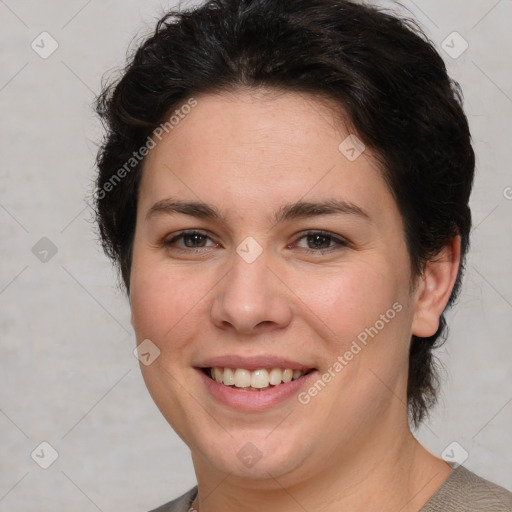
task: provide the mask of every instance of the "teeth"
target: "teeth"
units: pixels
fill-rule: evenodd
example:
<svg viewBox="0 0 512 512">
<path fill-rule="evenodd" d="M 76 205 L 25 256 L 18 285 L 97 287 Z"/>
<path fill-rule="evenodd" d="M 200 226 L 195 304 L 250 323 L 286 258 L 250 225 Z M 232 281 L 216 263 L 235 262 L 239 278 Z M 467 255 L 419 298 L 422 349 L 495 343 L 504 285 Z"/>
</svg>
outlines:
<svg viewBox="0 0 512 512">
<path fill-rule="evenodd" d="M 271 369 L 259 369 L 254 371 L 250 371 L 246 369 L 236 369 L 215 367 L 210 369 L 210 376 L 217 382 L 229 386 L 240 388 L 264 389 L 270 386 L 274 386 L 296 380 L 303 376 L 308 371 L 298 370 L 273 368 Z"/>
<path fill-rule="evenodd" d="M 299 378 L 302 374 L 303 373 L 299 370 L 294 370 L 292 376 L 292 380 L 295 380 Z"/>
<path fill-rule="evenodd" d="M 219 383 L 223 383 L 223 374 L 222 369 L 218 368 L 214 368 L 213 371 L 213 378 Z"/>
<path fill-rule="evenodd" d="M 272 385 L 277 385 L 281 383 L 282 381 L 282 374 L 283 374 L 282 370 L 274 368 L 270 371 L 269 382 Z"/>
<path fill-rule="evenodd" d="M 267 370 L 263 369 L 252 372 L 251 377 L 251 387 L 260 389 L 265 388 L 269 386 L 269 374 Z"/>
<path fill-rule="evenodd" d="M 248 370 L 242 369 L 236 369 L 234 376 L 234 385 L 237 387 L 242 388 L 251 387 L 251 374 Z M 215 370 L 223 371 L 221 369 L 215 368 Z"/>
<path fill-rule="evenodd" d="M 225 367 L 221 383 L 222 383 L 226 384 L 224 385 L 234 385 L 235 383 L 234 373 L 232 369 L 226 368 Z"/>
<path fill-rule="evenodd" d="M 282 378 L 283 382 L 289 382 L 292 380 L 293 376 L 293 370 L 289 369 L 285 369 L 283 373 L 283 377 Z"/>
</svg>

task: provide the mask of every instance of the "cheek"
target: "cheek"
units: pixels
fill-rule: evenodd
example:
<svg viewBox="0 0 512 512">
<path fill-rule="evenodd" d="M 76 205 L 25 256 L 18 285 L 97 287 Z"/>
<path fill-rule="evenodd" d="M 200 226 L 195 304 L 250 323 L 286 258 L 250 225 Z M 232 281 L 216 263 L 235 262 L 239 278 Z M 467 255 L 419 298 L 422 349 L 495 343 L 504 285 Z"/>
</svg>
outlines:
<svg viewBox="0 0 512 512">
<path fill-rule="evenodd" d="M 358 429 L 366 420 L 370 424 L 402 393 L 407 372 L 408 351 L 411 317 L 406 276 L 398 276 L 384 266 L 353 265 L 349 270 L 333 273 L 330 279 L 309 278 L 304 280 L 299 296 L 306 297 L 303 301 L 312 312 L 308 321 L 313 322 L 322 333 L 324 340 L 322 351 L 325 356 L 323 372 L 330 380 L 326 387 L 327 392 L 318 393 L 318 404 L 314 405 L 316 414 L 325 418 L 336 418 L 335 424 L 344 423 Z M 310 388 L 309 392 L 317 393 Z"/>
<path fill-rule="evenodd" d="M 403 294 L 401 279 L 397 279 L 393 273 L 387 272 L 377 264 L 369 265 L 362 263 L 332 270 L 321 275 L 310 273 L 294 279 L 293 288 L 304 304 L 304 309 L 309 309 L 314 314 L 313 318 L 324 323 L 326 329 L 331 331 L 339 340 L 350 341 L 366 328 L 374 325 L 379 319 L 381 315 L 386 313 Z"/>
<path fill-rule="evenodd" d="M 177 349 L 184 341 L 180 333 L 186 332 L 190 335 L 200 328 L 201 322 L 197 320 L 198 316 L 206 314 L 208 294 L 214 283 L 210 284 L 208 276 L 195 274 L 190 272 L 172 270 L 164 264 L 155 264 L 147 264 L 144 271 L 141 266 L 134 266 L 131 278 L 130 301 L 134 328 L 139 342 L 145 338 L 151 339 L 161 350 L 165 350 L 170 345 Z"/>
</svg>

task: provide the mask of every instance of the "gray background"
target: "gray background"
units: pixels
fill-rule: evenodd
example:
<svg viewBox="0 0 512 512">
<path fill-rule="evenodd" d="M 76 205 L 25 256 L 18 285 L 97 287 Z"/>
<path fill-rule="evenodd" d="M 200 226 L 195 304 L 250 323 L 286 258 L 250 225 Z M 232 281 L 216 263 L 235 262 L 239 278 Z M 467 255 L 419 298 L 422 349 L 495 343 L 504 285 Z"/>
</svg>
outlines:
<svg viewBox="0 0 512 512">
<path fill-rule="evenodd" d="M 165 422 L 147 394 L 133 351 L 134 343 L 127 300 L 116 287 L 116 276 L 100 250 L 86 199 L 94 176 L 94 157 L 102 131 L 90 108 L 103 74 L 123 64 L 127 46 L 149 32 L 168 2 L 133 0 L 46 0 L 0 0 L 0 176 L 1 269 L 0 274 L 0 430 L 1 436 L 0 511 L 144 511 L 188 490 L 195 482 L 189 451 Z M 512 12 L 512 0 L 403 0 L 403 4 L 420 21 L 445 58 L 451 74 L 461 83 L 478 157 L 477 176 L 472 202 L 474 221 L 472 248 L 462 295 L 454 311 L 449 314 L 450 338 L 439 354 L 447 369 L 440 404 L 417 435 L 434 454 L 449 453 L 459 459 L 469 452 L 464 466 L 512 490 L 512 367 L 512 274 L 509 270 L 512 251 L 512 178 L 510 164 L 512 105 L 511 64 L 512 34 L 509 29 Z M 52 41 L 37 36 L 45 30 L 58 42 L 58 49 L 45 60 L 31 48 L 32 41 L 47 52 Z M 470 45 L 459 58 L 451 58 L 441 47 L 445 39 L 453 52 L 462 48 L 452 32 L 457 31 Z M 31 456 L 41 464 L 50 462 L 51 450 L 38 445 L 46 440 L 60 455 L 48 469 L 41 469 Z M 47 241 L 39 242 L 45 236 L 58 248 L 54 256 Z"/>
</svg>

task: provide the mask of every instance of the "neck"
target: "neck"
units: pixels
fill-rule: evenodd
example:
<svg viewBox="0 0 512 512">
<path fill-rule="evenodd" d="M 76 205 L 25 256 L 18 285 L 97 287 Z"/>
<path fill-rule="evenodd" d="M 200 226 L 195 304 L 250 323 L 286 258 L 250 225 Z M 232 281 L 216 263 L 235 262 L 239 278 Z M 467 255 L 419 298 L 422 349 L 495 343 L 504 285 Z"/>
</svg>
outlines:
<svg viewBox="0 0 512 512">
<path fill-rule="evenodd" d="M 379 436 L 374 432 L 370 438 L 345 458 L 337 456 L 325 461 L 320 471 L 311 464 L 308 478 L 299 478 L 292 474 L 282 475 L 264 480 L 252 480 L 218 472 L 203 459 L 193 455 L 199 490 L 198 497 L 192 508 L 200 512 L 219 512 L 227 510 L 234 512 L 255 512 L 263 510 L 279 510 L 283 512 L 302 510 L 314 510 L 320 512 L 338 512 L 345 509 L 354 512 L 397 512 L 418 512 L 451 472 L 450 466 L 424 449 L 412 435 L 408 426 L 398 433 L 395 426 L 395 432 L 381 432 Z"/>
</svg>

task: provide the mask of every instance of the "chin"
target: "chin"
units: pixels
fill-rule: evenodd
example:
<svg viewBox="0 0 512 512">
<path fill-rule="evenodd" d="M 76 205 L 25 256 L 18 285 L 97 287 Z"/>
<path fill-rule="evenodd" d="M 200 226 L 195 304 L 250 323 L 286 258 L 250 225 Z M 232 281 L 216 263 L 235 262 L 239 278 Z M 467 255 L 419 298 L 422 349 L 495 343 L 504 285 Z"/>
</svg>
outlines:
<svg viewBox="0 0 512 512">
<path fill-rule="evenodd" d="M 253 432 L 245 431 L 225 433 L 217 441 L 204 436 L 186 443 L 191 447 L 194 464 L 198 463 L 202 466 L 206 466 L 216 472 L 247 480 L 263 482 L 273 478 L 278 478 L 306 467 L 305 461 L 307 457 L 305 444 L 295 435 L 291 435 L 289 429 L 281 432 L 268 433 L 273 429 L 264 429 L 266 430 Z M 303 436 L 298 436 L 303 440 Z"/>
</svg>

